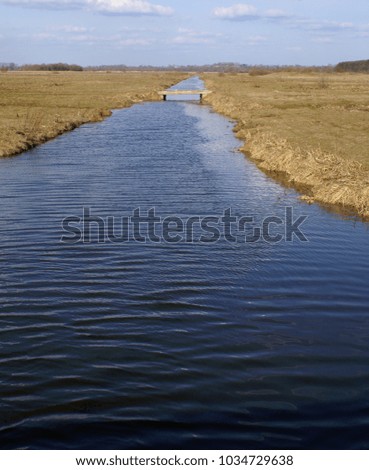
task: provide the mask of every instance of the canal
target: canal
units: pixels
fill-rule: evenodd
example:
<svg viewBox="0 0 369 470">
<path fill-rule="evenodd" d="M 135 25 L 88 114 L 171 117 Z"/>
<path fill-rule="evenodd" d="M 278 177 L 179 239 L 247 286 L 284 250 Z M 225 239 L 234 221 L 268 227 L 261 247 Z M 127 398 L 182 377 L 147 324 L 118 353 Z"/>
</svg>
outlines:
<svg viewBox="0 0 369 470">
<path fill-rule="evenodd" d="M 0 267 L 0 444 L 1 448 L 66 449 L 213 449 L 248 449 L 369 448 L 369 227 L 356 219 L 330 213 L 319 206 L 301 203 L 296 192 L 273 181 L 236 150 L 242 144 L 233 136 L 232 123 L 192 100 L 165 102 L 150 102 L 117 111 L 105 122 L 89 124 L 14 158 L 0 159 Z M 124 220 L 131 222 L 128 239 L 119 236 Z M 202 87 L 198 79 L 192 79 L 181 87 Z M 154 214 L 153 224 L 145 223 Z"/>
</svg>

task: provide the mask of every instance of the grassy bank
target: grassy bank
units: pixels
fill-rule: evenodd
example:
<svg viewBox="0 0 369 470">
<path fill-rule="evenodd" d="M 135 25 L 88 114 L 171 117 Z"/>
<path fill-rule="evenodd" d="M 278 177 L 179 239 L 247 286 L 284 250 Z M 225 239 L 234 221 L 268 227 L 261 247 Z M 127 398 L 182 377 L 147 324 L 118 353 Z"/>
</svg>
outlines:
<svg viewBox="0 0 369 470">
<path fill-rule="evenodd" d="M 202 74 L 208 88 L 214 92 L 205 99 L 217 111 L 237 121 L 236 131 L 238 137 L 246 141 L 243 149 L 257 164 L 261 168 L 270 174 L 281 175 L 287 183 L 292 185 L 303 193 L 302 198 L 308 202 L 318 202 L 352 210 L 364 218 L 369 218 L 369 134 L 368 130 L 369 112 L 368 75 L 355 74 L 311 73 L 281 73 L 259 74 L 256 70 L 255 74 Z"/>
<path fill-rule="evenodd" d="M 161 99 L 156 92 L 186 78 L 187 74 L 172 72 L 128 72 L 116 73 L 94 72 L 9 72 L 0 74 L 0 156 L 10 156 L 21 152 L 53 138 L 82 124 L 93 121 L 100 121 L 110 114 L 111 109 L 126 107 L 141 101 Z"/>
</svg>

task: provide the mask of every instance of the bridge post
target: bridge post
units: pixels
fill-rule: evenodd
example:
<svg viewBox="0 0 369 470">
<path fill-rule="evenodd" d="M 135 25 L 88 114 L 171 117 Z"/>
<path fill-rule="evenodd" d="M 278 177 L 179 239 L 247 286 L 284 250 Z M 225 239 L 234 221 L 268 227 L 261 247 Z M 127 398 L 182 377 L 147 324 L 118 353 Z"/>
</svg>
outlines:
<svg viewBox="0 0 369 470">
<path fill-rule="evenodd" d="M 165 94 L 163 94 L 163 101 L 166 101 L 167 99 L 167 95 Z"/>
<path fill-rule="evenodd" d="M 200 102 L 202 102 L 203 96 L 200 92 Z"/>
</svg>

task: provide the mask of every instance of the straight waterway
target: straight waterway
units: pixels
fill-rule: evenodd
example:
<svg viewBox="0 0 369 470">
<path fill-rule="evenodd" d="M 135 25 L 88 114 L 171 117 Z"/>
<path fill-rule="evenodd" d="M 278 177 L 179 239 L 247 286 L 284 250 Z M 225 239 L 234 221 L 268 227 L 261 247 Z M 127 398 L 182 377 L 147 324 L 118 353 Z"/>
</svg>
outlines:
<svg viewBox="0 0 369 470">
<path fill-rule="evenodd" d="M 241 145 L 232 134 L 232 123 L 195 102 L 169 101 L 146 103 L 113 113 L 105 122 L 89 124 L 15 158 L 0 160 L 0 260 L 0 447 L 5 448 L 80 449 L 293 448 L 369 448 L 369 237 L 366 225 L 299 202 L 297 194 L 268 178 L 240 153 L 233 151 Z M 90 243 L 61 243 L 63 218 L 70 216 L 82 217 L 84 207 L 100 218 L 129 216 L 138 207 L 144 215 L 152 207 L 158 217 L 220 216 L 229 208 L 234 216 L 253 218 L 256 227 L 268 218 L 270 233 L 284 235 L 279 244 L 267 239 L 233 241 L 221 236 L 217 244 L 195 238 L 205 232 L 196 224 L 193 244 L 182 238 L 178 243 L 128 241 L 99 243 L 92 232 Z M 293 207 L 293 219 L 308 216 L 301 228 L 308 241 L 285 241 L 286 207 Z M 203 85 L 195 78 L 180 86 L 190 89 Z M 177 219 L 176 230 L 171 235 L 182 235 Z"/>
</svg>

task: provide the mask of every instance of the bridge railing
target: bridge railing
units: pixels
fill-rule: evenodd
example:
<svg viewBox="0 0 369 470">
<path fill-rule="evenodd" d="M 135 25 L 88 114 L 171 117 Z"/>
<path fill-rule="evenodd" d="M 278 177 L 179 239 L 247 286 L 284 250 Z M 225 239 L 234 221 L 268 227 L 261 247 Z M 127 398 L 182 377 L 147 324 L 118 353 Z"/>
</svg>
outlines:
<svg viewBox="0 0 369 470">
<path fill-rule="evenodd" d="M 166 101 L 167 96 L 186 95 L 199 95 L 200 97 L 200 101 L 202 100 L 203 96 L 205 96 L 211 93 L 211 91 L 209 90 L 165 90 L 163 91 L 159 91 L 158 94 L 163 97 L 163 100 Z"/>
</svg>

